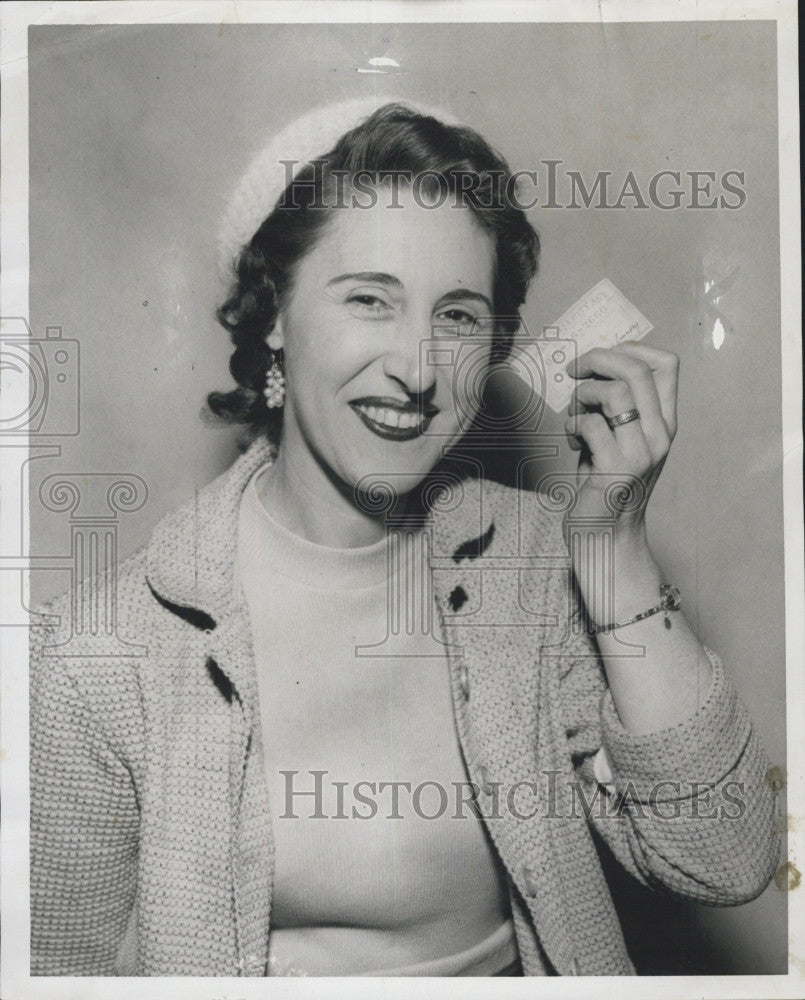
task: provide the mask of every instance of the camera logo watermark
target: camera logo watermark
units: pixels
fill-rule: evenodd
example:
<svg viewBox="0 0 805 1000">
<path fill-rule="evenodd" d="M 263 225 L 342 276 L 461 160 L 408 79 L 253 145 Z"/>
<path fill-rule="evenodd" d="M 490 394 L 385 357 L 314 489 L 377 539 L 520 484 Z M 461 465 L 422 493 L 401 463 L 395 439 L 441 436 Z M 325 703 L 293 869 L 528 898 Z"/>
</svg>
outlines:
<svg viewBox="0 0 805 1000">
<path fill-rule="evenodd" d="M 597 620 L 612 621 L 616 590 L 614 531 L 619 515 L 638 509 L 645 500 L 645 485 L 632 475 L 589 474 L 599 480 L 606 511 L 596 518 L 580 518 L 576 512 L 579 490 L 575 468 L 539 476 L 540 462 L 558 457 L 565 435 L 542 431 L 546 402 L 556 411 L 568 405 L 577 381 L 567 372 L 582 352 L 644 337 L 653 326 L 606 278 L 597 284 L 538 337 L 531 336 L 523 323 L 515 340 L 516 349 L 501 363 L 522 388 L 513 406 L 498 408 L 487 405 L 488 380 L 502 367 L 491 363 L 496 336 L 513 317 L 487 317 L 473 322 L 470 331 L 448 325 L 434 326 L 429 337 L 420 342 L 419 363 L 421 372 L 434 371 L 451 389 L 440 397 L 453 407 L 447 420 L 428 422 L 428 395 L 420 394 L 421 436 L 437 440 L 450 463 L 428 476 L 422 499 L 428 515 L 467 521 L 466 553 L 438 550 L 433 537 L 434 520 L 410 521 L 401 482 L 410 488 L 409 472 L 389 471 L 364 476 L 354 489 L 355 505 L 385 523 L 388 543 L 387 632 L 374 643 L 356 647 L 355 656 L 417 656 L 411 652 L 410 637 L 427 635 L 432 655 L 460 654 L 474 629 L 517 627 L 534 630 L 534 641 L 557 655 L 581 632 L 593 632 L 574 594 L 574 561 L 595 573 L 600 606 L 593 609 Z M 506 545 L 494 540 L 495 525 L 484 520 L 487 486 L 484 455 L 497 456 L 509 447 L 518 491 L 517 538 Z M 565 519 L 567 547 L 562 552 L 544 552 L 534 533 L 534 499 L 538 507 Z M 539 579 L 558 572 L 566 577 L 567 604 L 562 613 L 541 604 Z M 644 647 L 614 635 L 625 656 L 644 656 Z M 457 465 L 478 485 L 469 498 Z M 504 604 L 496 597 L 515 585 L 516 597 Z M 434 582 L 453 580 L 439 601 Z M 442 629 L 435 628 L 434 603 Z M 580 553 L 593 554 L 584 560 L 573 559 Z M 588 655 L 598 655 L 592 643 Z"/>
<path fill-rule="evenodd" d="M 44 339 L 35 339 L 27 322 L 22 316 L 0 319 L 0 370 L 3 380 L 3 394 L 6 401 L 0 413 L 0 435 L 74 436 L 80 432 L 80 352 L 78 340 L 62 337 L 62 327 L 48 326 Z"/>
<path fill-rule="evenodd" d="M 4 603 L 3 627 L 53 623 L 51 618 L 29 613 L 25 598 L 25 575 L 33 571 L 63 570 L 69 573 L 71 604 L 59 646 L 45 645 L 43 655 L 90 656 L 145 655 L 146 646 L 128 644 L 118 636 L 117 583 L 120 517 L 142 509 L 149 495 L 145 480 L 133 473 L 63 472 L 45 476 L 36 495 L 29 495 L 30 464 L 34 461 L 61 457 L 60 439 L 81 433 L 81 353 L 78 339 L 65 337 L 60 326 L 47 326 L 44 339 L 35 336 L 24 316 L 0 319 L 0 446 L 6 483 L 4 500 L 10 518 L 20 526 L 13 550 L 0 552 L 0 572 L 15 574 L 19 585 L 10 590 L 15 599 Z M 70 528 L 70 552 L 32 555 L 25 546 L 30 504 L 38 502 L 47 511 L 68 516 Z"/>
</svg>

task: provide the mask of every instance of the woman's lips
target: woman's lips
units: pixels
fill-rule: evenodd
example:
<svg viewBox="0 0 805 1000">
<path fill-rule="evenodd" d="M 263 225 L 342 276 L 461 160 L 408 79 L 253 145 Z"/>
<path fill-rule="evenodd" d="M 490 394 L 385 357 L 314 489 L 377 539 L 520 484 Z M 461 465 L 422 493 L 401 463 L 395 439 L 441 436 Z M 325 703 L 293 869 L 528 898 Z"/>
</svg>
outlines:
<svg viewBox="0 0 805 1000">
<path fill-rule="evenodd" d="M 438 410 L 430 404 L 423 405 L 421 408 L 409 403 L 405 403 L 389 398 L 373 397 L 352 401 L 350 405 L 367 428 L 384 439 L 401 441 L 413 439 L 422 435 L 427 429 Z"/>
</svg>

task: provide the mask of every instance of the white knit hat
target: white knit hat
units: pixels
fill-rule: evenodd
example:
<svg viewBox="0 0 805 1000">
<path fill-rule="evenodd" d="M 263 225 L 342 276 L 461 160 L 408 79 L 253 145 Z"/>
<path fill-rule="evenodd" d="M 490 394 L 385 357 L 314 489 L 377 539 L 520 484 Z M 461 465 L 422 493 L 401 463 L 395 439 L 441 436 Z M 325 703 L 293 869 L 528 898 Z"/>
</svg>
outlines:
<svg viewBox="0 0 805 1000">
<path fill-rule="evenodd" d="M 376 94 L 318 107 L 297 118 L 269 138 L 252 160 L 243 176 L 228 199 L 218 238 L 218 257 L 220 266 L 226 273 L 243 245 L 247 243 L 270 212 L 288 184 L 288 168 L 282 161 L 297 161 L 291 172 L 294 177 L 303 166 L 332 148 L 340 137 L 385 104 L 399 102 L 419 113 L 431 116 L 449 125 L 459 124 L 456 118 L 440 108 L 422 105 L 404 98 L 395 98 Z"/>
</svg>

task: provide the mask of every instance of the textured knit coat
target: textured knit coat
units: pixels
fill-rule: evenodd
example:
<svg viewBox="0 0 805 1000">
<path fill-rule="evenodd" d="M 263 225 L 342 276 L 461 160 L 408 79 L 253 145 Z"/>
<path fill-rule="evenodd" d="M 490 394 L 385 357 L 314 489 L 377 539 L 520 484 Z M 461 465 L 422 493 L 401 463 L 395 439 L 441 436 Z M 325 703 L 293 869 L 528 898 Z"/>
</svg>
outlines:
<svg viewBox="0 0 805 1000">
<path fill-rule="evenodd" d="M 271 458 L 268 444 L 260 440 L 188 504 L 159 523 L 149 544 L 121 565 L 116 575 L 118 634 L 131 644 L 131 655 L 89 656 L 96 648 L 72 626 L 70 594 L 46 606 L 50 624 L 31 629 L 32 974 L 46 975 L 268 975 L 273 849 L 250 622 L 242 592 L 234 582 L 238 507 L 252 472 Z M 575 629 L 570 567 L 559 520 L 534 495 L 471 479 L 452 498 L 436 503 L 431 525 L 433 582 L 451 675 L 456 728 L 469 777 L 480 787 L 478 807 L 507 874 L 517 939 L 525 974 L 619 974 L 633 971 L 591 833 L 591 824 L 633 877 L 650 886 L 709 904 L 738 904 L 763 890 L 778 862 L 774 796 L 764 777 L 769 766 L 749 718 L 720 662 L 713 654 L 714 681 L 695 716 L 662 732 L 639 736 L 624 729 L 617 717 L 595 647 L 583 630 Z M 592 762 L 603 745 L 613 781 L 597 784 Z M 100 578 L 86 583 L 90 600 L 108 592 Z"/>
</svg>

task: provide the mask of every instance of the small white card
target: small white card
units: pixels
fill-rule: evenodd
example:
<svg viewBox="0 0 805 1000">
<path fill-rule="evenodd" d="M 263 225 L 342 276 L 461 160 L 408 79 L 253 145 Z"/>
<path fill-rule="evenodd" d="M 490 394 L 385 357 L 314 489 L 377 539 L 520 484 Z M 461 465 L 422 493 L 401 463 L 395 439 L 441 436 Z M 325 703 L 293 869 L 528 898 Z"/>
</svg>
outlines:
<svg viewBox="0 0 805 1000">
<path fill-rule="evenodd" d="M 545 399 L 552 410 L 557 413 L 568 407 L 576 382 L 564 370 L 573 359 L 596 347 L 609 348 L 625 340 L 640 340 L 654 327 L 646 318 L 608 279 L 604 279 L 584 295 L 551 326 L 544 329 L 542 337 L 537 338 L 545 380 Z"/>
</svg>

